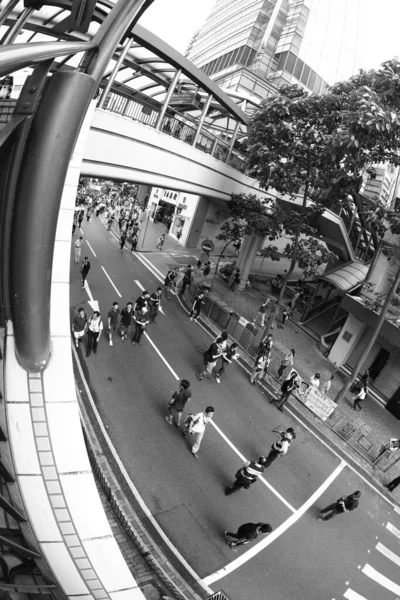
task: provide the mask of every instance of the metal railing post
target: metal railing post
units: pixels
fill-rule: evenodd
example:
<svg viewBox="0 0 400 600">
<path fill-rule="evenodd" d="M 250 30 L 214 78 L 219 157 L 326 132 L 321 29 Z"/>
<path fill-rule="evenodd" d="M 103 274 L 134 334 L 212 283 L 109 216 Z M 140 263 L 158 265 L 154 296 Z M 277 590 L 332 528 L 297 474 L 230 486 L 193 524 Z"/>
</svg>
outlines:
<svg viewBox="0 0 400 600">
<path fill-rule="evenodd" d="M 225 162 L 228 163 L 229 163 L 229 161 L 233 148 L 239 129 L 240 125 L 239 121 L 238 123 L 237 121 L 233 132 L 231 141 Z"/>
<path fill-rule="evenodd" d="M 101 96 L 98 104 L 98 108 L 102 109 L 104 106 L 107 97 L 109 93 L 122 64 L 133 42 L 133 37 L 127 39 L 125 44 L 110 76 L 108 80 Z"/>
<path fill-rule="evenodd" d="M 164 100 L 161 111 L 158 117 L 155 128 L 156 130 L 160 130 L 163 121 L 171 99 L 173 93 L 178 82 L 182 70 L 178 69 L 175 74 L 171 82 Z"/>
<path fill-rule="evenodd" d="M 200 118 L 198 126 L 191 146 L 195 147 L 196 145 L 202 128 L 208 111 L 211 103 L 212 98 L 212 94 L 210 94 L 207 98 L 204 105 Z"/>
</svg>

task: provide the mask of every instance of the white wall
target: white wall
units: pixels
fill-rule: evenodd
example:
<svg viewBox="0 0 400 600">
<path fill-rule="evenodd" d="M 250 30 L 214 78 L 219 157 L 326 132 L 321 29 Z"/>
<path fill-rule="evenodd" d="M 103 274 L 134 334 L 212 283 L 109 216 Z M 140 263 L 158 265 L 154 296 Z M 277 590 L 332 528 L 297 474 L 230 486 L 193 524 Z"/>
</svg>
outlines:
<svg viewBox="0 0 400 600">
<path fill-rule="evenodd" d="M 328 356 L 328 358 L 336 367 L 340 367 L 345 364 L 347 360 L 360 338 L 365 329 L 365 325 L 356 319 L 353 315 L 349 315 L 336 341 L 332 347 Z M 351 337 L 347 342 L 346 337 L 351 334 Z"/>
</svg>

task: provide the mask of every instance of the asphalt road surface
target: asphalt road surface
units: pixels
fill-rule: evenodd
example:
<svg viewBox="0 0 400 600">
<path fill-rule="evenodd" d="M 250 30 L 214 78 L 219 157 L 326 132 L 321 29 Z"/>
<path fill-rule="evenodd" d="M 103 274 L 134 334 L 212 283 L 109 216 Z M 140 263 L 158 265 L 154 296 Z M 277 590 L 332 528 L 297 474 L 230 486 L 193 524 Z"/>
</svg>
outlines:
<svg viewBox="0 0 400 600">
<path fill-rule="evenodd" d="M 202 582 L 215 590 L 223 589 L 231 600 L 340 600 L 395 600 L 400 594 L 400 515 L 374 490 L 316 437 L 287 413 L 280 414 L 259 386 L 250 386 L 248 373 L 237 364 L 230 365 L 219 386 L 213 378 L 199 383 L 195 375 L 203 366 L 202 353 L 213 340 L 200 325 L 192 323 L 174 296 L 169 302 L 163 301 L 164 314 L 159 314 L 156 324 L 151 324 L 141 346 L 134 346 L 115 335 L 112 348 L 104 332 L 97 353 L 87 358 L 79 351 L 99 412 L 116 449 L 130 477 L 156 521 Z M 71 315 L 80 305 L 91 315 L 88 292 L 99 304 L 105 328 L 111 303 L 119 300 L 121 308 L 141 295 L 142 288 L 153 291 L 161 284 L 154 274 L 127 249 L 121 254 L 116 240 L 96 218 L 84 225 L 84 245 L 81 257 L 88 255 L 92 266 L 88 278 L 89 290 L 80 288 L 78 267 L 71 256 Z M 198 413 L 211 404 L 215 409 L 214 424 L 208 426 L 196 461 L 188 444 L 177 429 L 165 422 L 166 407 L 173 389 L 177 389 L 177 378 L 190 379 L 193 395 L 189 409 Z M 244 460 L 267 454 L 276 437 L 272 430 L 294 426 L 297 435 L 286 456 L 276 460 L 252 488 L 226 497 L 223 492 Z M 233 552 L 224 541 L 225 529 L 235 531 L 239 525 L 248 522 L 268 522 L 275 532 Z M 338 516 L 328 522 L 317 522 L 318 509 L 357 489 L 362 491 L 360 507 L 354 512 Z"/>
</svg>

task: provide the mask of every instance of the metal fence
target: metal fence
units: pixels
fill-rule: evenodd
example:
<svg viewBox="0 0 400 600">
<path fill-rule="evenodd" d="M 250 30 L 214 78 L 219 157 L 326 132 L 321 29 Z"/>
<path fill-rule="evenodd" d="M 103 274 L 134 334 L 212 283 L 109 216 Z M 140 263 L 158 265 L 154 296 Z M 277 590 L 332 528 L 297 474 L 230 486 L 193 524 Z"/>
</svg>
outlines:
<svg viewBox="0 0 400 600">
<path fill-rule="evenodd" d="M 7 123 L 11 118 L 15 108 L 17 100 L 13 99 L 0 99 L 0 125 L 3 124 Z"/>
</svg>

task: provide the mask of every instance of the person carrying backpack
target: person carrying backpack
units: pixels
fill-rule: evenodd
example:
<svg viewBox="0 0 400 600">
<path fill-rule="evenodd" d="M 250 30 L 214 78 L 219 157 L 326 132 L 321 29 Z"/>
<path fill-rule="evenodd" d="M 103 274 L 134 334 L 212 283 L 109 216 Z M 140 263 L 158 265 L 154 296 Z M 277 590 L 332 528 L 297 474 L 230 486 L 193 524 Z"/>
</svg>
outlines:
<svg viewBox="0 0 400 600">
<path fill-rule="evenodd" d="M 347 512 L 351 512 L 359 506 L 359 499 L 361 495 L 361 491 L 356 491 L 351 494 L 347 496 L 343 496 L 335 502 L 323 509 L 319 511 L 320 515 L 325 515 L 317 518 L 318 521 L 325 521 L 329 520 L 335 516 L 335 515 Z"/>
</svg>

